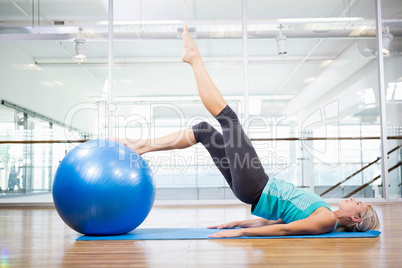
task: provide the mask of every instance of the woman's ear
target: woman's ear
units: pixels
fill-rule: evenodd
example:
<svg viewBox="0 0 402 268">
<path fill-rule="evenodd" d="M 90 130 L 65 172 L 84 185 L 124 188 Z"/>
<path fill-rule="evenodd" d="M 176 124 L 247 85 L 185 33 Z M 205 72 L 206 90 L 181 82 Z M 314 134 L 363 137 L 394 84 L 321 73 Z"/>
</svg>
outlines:
<svg viewBox="0 0 402 268">
<path fill-rule="evenodd" d="M 363 220 L 358 216 L 351 216 L 351 220 L 355 223 L 359 223 Z"/>
</svg>

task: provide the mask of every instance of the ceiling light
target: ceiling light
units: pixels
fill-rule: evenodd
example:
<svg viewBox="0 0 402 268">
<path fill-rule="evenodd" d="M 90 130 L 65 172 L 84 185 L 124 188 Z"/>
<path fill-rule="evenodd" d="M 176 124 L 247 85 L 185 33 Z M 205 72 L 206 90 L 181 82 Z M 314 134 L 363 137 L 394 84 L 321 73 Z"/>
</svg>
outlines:
<svg viewBox="0 0 402 268">
<path fill-rule="evenodd" d="M 44 81 L 40 82 L 40 84 L 46 87 L 50 87 L 54 85 L 53 84 L 51 81 Z"/>
<path fill-rule="evenodd" d="M 332 60 L 323 60 L 319 66 L 320 67 L 327 67 L 334 61 Z"/>
<path fill-rule="evenodd" d="M 286 35 L 283 35 L 281 30 L 282 26 L 281 24 L 278 28 L 279 28 L 279 35 L 275 38 L 277 42 L 278 50 L 278 54 L 281 55 L 285 55 L 287 54 L 287 50 Z"/>
<path fill-rule="evenodd" d="M 65 86 L 65 84 L 63 82 L 59 81 L 55 80 L 57 81 L 53 81 L 54 85 L 59 86 Z"/>
<path fill-rule="evenodd" d="M 175 25 L 182 25 L 186 24 L 186 22 L 182 20 L 157 20 L 151 21 L 153 20 L 145 21 L 138 20 L 136 21 L 118 21 L 116 20 L 112 22 L 114 26 L 153 26 L 164 25 L 168 26 Z M 108 26 L 110 22 L 106 21 L 100 21 L 96 23 L 99 26 Z"/>
<path fill-rule="evenodd" d="M 389 50 L 391 42 L 393 39 L 393 35 L 389 32 L 389 28 L 390 27 L 386 26 L 382 37 L 383 39 L 383 47 L 382 52 L 383 50 L 383 56 L 388 57 L 390 54 L 390 50 Z"/>
<path fill-rule="evenodd" d="M 324 17 L 320 18 L 292 18 L 278 19 L 277 22 L 282 24 L 293 23 L 347 23 L 351 22 L 364 21 L 364 17 Z"/>
<path fill-rule="evenodd" d="M 76 39 L 74 40 L 75 44 L 75 48 L 76 52 L 75 56 L 74 56 L 76 60 L 80 61 L 81 63 L 86 60 L 85 45 L 85 39 Z"/>
<path fill-rule="evenodd" d="M 87 56 L 86 57 L 85 48 L 85 44 L 86 40 L 83 37 L 82 32 L 82 28 L 80 28 L 76 38 L 74 41 L 75 45 L 75 49 L 76 53 L 74 57 L 75 57 L 75 59 L 81 63 L 85 61 Z"/>
<path fill-rule="evenodd" d="M 308 83 L 312 82 L 315 78 L 316 77 L 309 77 L 305 79 L 304 82 L 304 83 Z"/>
</svg>

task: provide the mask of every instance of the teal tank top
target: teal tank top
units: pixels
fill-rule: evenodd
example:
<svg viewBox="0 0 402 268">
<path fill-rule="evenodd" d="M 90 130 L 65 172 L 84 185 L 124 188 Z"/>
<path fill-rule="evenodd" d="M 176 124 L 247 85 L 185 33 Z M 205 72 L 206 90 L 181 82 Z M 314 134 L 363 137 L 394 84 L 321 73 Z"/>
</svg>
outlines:
<svg viewBox="0 0 402 268">
<path fill-rule="evenodd" d="M 276 220 L 280 219 L 287 223 L 307 218 L 312 212 L 321 207 L 325 207 L 332 211 L 323 198 L 312 192 L 297 188 L 291 183 L 286 182 L 282 180 L 278 180 L 274 178 L 269 178 L 267 185 L 265 186 L 257 205 L 253 205 L 251 209 L 251 214 L 270 220 Z"/>
</svg>

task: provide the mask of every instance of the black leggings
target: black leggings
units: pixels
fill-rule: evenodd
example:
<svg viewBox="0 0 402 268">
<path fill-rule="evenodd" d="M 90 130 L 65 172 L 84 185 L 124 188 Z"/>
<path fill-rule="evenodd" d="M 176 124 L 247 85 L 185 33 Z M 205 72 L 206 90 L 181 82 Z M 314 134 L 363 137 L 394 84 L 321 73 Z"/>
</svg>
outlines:
<svg viewBox="0 0 402 268">
<path fill-rule="evenodd" d="M 222 134 L 220 133 L 207 122 L 202 122 L 193 126 L 193 130 L 197 143 L 201 142 L 209 152 L 215 164 L 226 180 L 236 197 L 244 203 L 256 205 L 269 178 L 265 172 L 262 165 L 250 140 L 245 133 L 235 112 L 227 105 L 216 117 L 222 128 Z"/>
</svg>

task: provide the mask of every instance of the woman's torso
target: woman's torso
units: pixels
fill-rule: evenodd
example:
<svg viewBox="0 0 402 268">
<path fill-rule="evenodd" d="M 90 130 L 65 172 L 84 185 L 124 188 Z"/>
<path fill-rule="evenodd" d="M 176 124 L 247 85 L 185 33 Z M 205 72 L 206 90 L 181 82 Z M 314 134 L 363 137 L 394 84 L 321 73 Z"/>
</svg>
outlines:
<svg viewBox="0 0 402 268">
<path fill-rule="evenodd" d="M 319 213 L 323 211 L 323 209 L 331 211 L 330 208 L 323 198 L 312 192 L 296 187 L 292 184 L 282 180 L 278 180 L 274 178 L 270 178 L 264 189 L 259 201 L 257 205 L 252 205 L 252 214 L 270 220 L 276 220 L 280 218 L 286 223 L 292 222 L 306 218 L 315 213 Z"/>
</svg>

